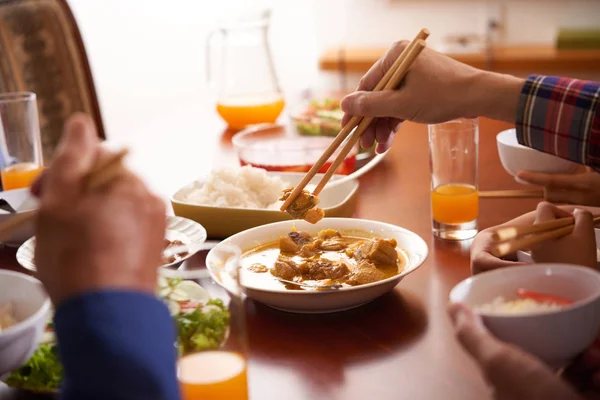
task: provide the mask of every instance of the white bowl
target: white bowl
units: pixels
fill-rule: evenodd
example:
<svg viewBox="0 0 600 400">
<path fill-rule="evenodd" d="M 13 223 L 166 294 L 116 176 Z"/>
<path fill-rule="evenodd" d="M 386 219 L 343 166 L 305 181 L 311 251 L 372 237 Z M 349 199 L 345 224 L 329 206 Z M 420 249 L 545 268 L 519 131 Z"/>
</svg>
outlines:
<svg viewBox="0 0 600 400">
<path fill-rule="evenodd" d="M 517 315 L 501 315 L 490 313 L 480 313 L 484 323 L 495 336 L 504 342 L 511 343 L 536 356 L 552 367 L 559 368 L 565 365 L 594 342 L 600 331 L 600 273 L 589 268 L 563 264 L 540 264 L 515 268 L 504 268 L 479 274 L 463 281 L 454 287 L 450 293 L 450 303 L 463 303 L 471 307 L 476 307 L 491 302 L 500 295 L 507 300 L 516 299 L 516 289 L 522 288 L 563 297 L 575 302 L 573 305 L 559 310 Z"/>
<path fill-rule="evenodd" d="M 346 218 L 325 218 L 314 226 L 304 221 L 284 221 L 261 226 L 241 232 L 220 243 L 211 250 L 207 256 L 206 265 L 213 279 L 222 284 L 220 276 L 223 267 L 232 255 L 229 249 L 231 245 L 245 251 L 258 245 L 274 241 L 291 231 L 294 222 L 298 230 L 305 231 L 313 235 L 326 228 L 331 228 L 355 236 L 394 238 L 398 243 L 398 247 L 404 250 L 408 260 L 404 270 L 398 275 L 373 283 L 330 291 L 322 291 L 286 290 L 281 284 L 281 289 L 269 289 L 257 287 L 244 286 L 244 270 L 241 275 L 241 282 L 245 289 L 248 297 L 274 308 L 285 311 L 300 313 L 326 313 L 351 309 L 370 302 L 393 289 L 404 277 L 417 269 L 425 260 L 428 254 L 428 248 L 423 239 L 411 231 L 392 225 L 375 221 Z"/>
<path fill-rule="evenodd" d="M 26 362 L 36 349 L 44 331 L 48 317 L 51 303 L 41 283 L 36 279 L 20 273 L 0 269 L 0 305 L 11 303 L 15 318 L 18 323 L 0 332 L 0 377 L 16 369 Z"/>
<path fill-rule="evenodd" d="M 497 134 L 497 144 L 500 160 L 504 168 L 510 175 L 514 176 L 516 181 L 523 184 L 529 184 L 516 177 L 518 172 L 527 170 L 528 171 L 557 174 L 560 173 L 573 173 L 579 168 L 579 164 L 524 146 L 519 144 L 516 135 L 516 129 L 508 129 Z"/>
<path fill-rule="evenodd" d="M 7 201 L 17 212 L 15 215 L 3 210 L 0 210 L 0 225 L 16 215 L 21 214 L 31 213 L 37 206 L 37 199 L 31 195 L 28 188 L 24 188 L 22 189 L 18 189 L 0 192 L 0 197 Z M 3 242 L 6 245 L 17 247 L 34 234 L 34 228 L 33 224 L 29 223 L 14 232 L 8 239 Z"/>
</svg>

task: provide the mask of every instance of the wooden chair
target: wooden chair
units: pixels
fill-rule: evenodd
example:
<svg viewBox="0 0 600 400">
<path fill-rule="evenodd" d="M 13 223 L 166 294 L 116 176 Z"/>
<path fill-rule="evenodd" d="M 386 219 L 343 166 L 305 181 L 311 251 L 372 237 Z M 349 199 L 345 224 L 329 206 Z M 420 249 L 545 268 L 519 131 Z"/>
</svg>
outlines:
<svg viewBox="0 0 600 400">
<path fill-rule="evenodd" d="M 66 0 L 0 0 L 0 92 L 30 91 L 37 94 L 37 98 L 44 158 L 46 163 L 52 160 L 54 150 L 60 138 L 65 120 L 73 113 L 79 111 L 87 113 L 95 120 L 99 136 L 105 138 L 100 112 L 90 68 L 81 36 L 75 20 Z"/>
</svg>

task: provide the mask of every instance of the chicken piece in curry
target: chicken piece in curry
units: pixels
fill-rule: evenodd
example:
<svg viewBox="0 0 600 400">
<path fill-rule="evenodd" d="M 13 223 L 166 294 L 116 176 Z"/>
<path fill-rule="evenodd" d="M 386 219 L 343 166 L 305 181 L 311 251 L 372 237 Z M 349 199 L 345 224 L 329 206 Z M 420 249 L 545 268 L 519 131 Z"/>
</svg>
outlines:
<svg viewBox="0 0 600 400">
<path fill-rule="evenodd" d="M 344 235 L 333 229 L 321 230 L 315 238 L 305 232 L 293 231 L 282 237 L 277 241 L 261 245 L 244 253 L 241 266 L 251 273 L 244 276 L 254 282 L 250 286 L 272 286 L 266 281 L 275 281 L 269 275 L 285 280 L 294 282 L 317 281 L 325 285 L 332 284 L 341 284 L 345 286 L 355 286 L 379 281 L 396 275 L 402 271 L 406 262 L 401 250 L 397 249 L 397 243 L 394 239 L 364 238 Z M 289 289 L 300 289 L 295 285 L 285 285 Z"/>
<path fill-rule="evenodd" d="M 315 224 L 324 217 L 324 211 L 316 205 L 319 203 L 319 198 L 306 190 L 303 190 L 292 202 L 285 211 L 291 215 L 295 219 L 303 219 L 310 223 Z M 284 189 L 282 197 L 278 200 L 282 201 L 286 201 L 290 196 L 294 189 L 294 187 L 290 187 L 292 188 Z"/>
</svg>

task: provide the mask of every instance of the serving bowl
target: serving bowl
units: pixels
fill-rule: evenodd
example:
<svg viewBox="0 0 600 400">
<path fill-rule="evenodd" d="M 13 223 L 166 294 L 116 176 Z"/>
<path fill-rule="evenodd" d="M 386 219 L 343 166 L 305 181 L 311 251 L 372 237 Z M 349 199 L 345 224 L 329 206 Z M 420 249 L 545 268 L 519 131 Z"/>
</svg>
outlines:
<svg viewBox="0 0 600 400">
<path fill-rule="evenodd" d="M 539 264 L 515 268 L 504 268 L 479 274 L 461 282 L 452 289 L 449 296 L 452 303 L 463 303 L 473 308 L 489 303 L 500 296 L 508 301 L 517 299 L 516 292 L 519 288 L 556 295 L 574 301 L 573 305 L 555 310 L 547 310 L 521 314 L 501 314 L 477 311 L 488 329 L 500 340 L 511 343 L 536 356 L 554 368 L 561 368 L 594 342 L 600 330 L 600 273 L 589 268 L 563 264 Z"/>
<path fill-rule="evenodd" d="M 11 371 L 16 369 L 26 362 L 37 347 L 45 328 L 51 303 L 41 283 L 36 279 L 20 273 L 0 269 L 0 306 L 11 303 L 13 315 L 17 323 L 0 332 L 0 378 Z"/>
<path fill-rule="evenodd" d="M 353 236 L 391 238 L 396 240 L 399 248 L 403 249 L 407 260 L 406 265 L 402 272 L 394 276 L 377 282 L 330 291 L 287 290 L 282 284 L 280 289 L 246 285 L 244 275 L 247 271 L 241 270 L 240 282 L 249 298 L 280 310 L 298 313 L 324 313 L 341 311 L 354 308 L 372 301 L 391 290 L 407 275 L 415 271 L 425 260 L 428 254 L 428 248 L 423 239 L 413 232 L 394 225 L 368 220 L 344 218 L 325 218 L 314 226 L 304 221 L 284 221 L 261 226 L 241 232 L 220 243 L 209 252 L 206 261 L 207 268 L 215 281 L 222 283 L 221 274 L 226 263 L 240 254 L 232 254 L 230 247 L 239 248 L 243 252 L 262 244 L 274 241 L 291 231 L 294 224 L 298 230 L 314 235 L 326 228 L 338 230 L 342 235 L 349 234 Z"/>
<path fill-rule="evenodd" d="M 529 171 L 553 174 L 566 173 L 575 173 L 579 167 L 579 164 L 518 144 L 515 128 L 500 132 L 497 136 L 497 145 L 501 163 L 506 171 L 515 178 L 518 183 L 527 184 L 529 183 L 516 178 L 519 171 Z"/>
<path fill-rule="evenodd" d="M 193 181 L 176 192 L 171 198 L 171 203 L 175 214 L 198 222 L 205 227 L 210 238 L 225 238 L 248 229 L 270 223 L 291 220 L 291 216 L 276 209 L 239 208 L 202 205 L 187 202 L 182 198 L 193 189 L 194 183 Z M 359 184 L 358 180 L 351 180 L 331 187 L 326 186 L 319 196 L 320 200 L 319 206 L 324 210 L 326 217 L 351 217 L 356 209 Z M 280 172 L 269 172 L 268 175 L 278 177 L 291 186 L 298 184 L 305 175 L 304 173 Z M 318 174 L 310 183 L 316 185 L 324 174 Z M 336 179 L 342 178 L 335 174 L 330 182 L 334 183 Z M 202 182 L 206 178 L 201 178 L 194 182 Z"/>
<path fill-rule="evenodd" d="M 173 262 L 162 265 L 162 267 L 176 267 L 191 257 L 199 251 L 206 240 L 207 236 L 207 232 L 201 224 L 189 219 L 176 216 L 167 216 L 165 238 L 171 241 L 178 240 L 188 247 L 189 251 L 186 255 L 177 259 Z M 17 260 L 20 265 L 29 271 L 36 272 L 34 260 L 35 248 L 35 237 L 32 237 L 20 246 L 16 255 Z"/>
<path fill-rule="evenodd" d="M 4 223 L 17 215 L 24 214 L 31 214 L 37 206 L 37 199 L 30 194 L 30 191 L 27 187 L 22 189 L 17 189 L 0 192 L 0 197 L 8 202 L 17 212 L 12 214 L 7 211 L 0 209 L 0 224 Z M 28 223 L 13 232 L 10 237 L 2 243 L 6 245 L 16 247 L 20 245 L 25 241 L 32 236 L 34 232 L 34 228 L 32 223 Z"/>
</svg>

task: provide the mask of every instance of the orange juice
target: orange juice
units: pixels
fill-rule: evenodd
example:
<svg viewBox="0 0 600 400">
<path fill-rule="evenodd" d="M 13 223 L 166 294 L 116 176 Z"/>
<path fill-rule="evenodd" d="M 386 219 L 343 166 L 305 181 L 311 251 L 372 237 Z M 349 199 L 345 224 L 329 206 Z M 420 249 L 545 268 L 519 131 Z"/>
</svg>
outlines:
<svg viewBox="0 0 600 400">
<path fill-rule="evenodd" d="M 222 118 L 227 122 L 230 128 L 237 129 L 241 129 L 249 125 L 263 123 L 274 123 L 284 108 L 284 99 L 278 94 L 268 94 L 270 95 L 246 96 L 240 96 L 228 98 L 219 101 L 217 105 L 217 111 Z"/>
<path fill-rule="evenodd" d="M 182 357 L 178 363 L 178 377 L 181 387 L 183 400 L 248 400 L 246 360 L 240 354 L 226 351 L 207 351 L 192 354 Z"/>
<path fill-rule="evenodd" d="M 431 196 L 433 219 L 439 223 L 450 224 L 459 224 L 469 222 L 475 220 L 478 216 L 478 193 L 476 188 L 470 185 L 458 184 L 448 184 L 439 186 L 432 191 Z"/>
<path fill-rule="evenodd" d="M 29 187 L 42 171 L 43 167 L 33 163 L 19 163 L 10 166 L 1 171 L 0 174 L 2 181 L 3 190 L 8 190 Z"/>
</svg>

